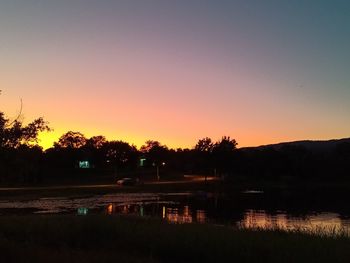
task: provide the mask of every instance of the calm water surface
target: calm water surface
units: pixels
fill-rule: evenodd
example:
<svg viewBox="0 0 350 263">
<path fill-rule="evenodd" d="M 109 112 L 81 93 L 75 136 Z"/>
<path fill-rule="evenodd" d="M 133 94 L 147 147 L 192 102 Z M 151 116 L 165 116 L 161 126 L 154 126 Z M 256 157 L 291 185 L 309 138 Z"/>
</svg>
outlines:
<svg viewBox="0 0 350 263">
<path fill-rule="evenodd" d="M 114 214 L 123 214 L 143 216 L 159 217 L 171 223 L 202 223 L 225 224 L 248 228 L 277 228 L 311 230 L 319 229 L 323 231 L 330 232 L 342 230 L 350 233 L 350 213 L 347 206 L 347 202 L 343 198 L 339 200 L 331 198 L 320 197 L 288 194 L 267 194 L 261 191 L 249 190 L 229 195 L 201 192 L 167 193 L 121 193 L 79 198 L 43 198 L 34 200 L 18 201 L 4 200 L 0 201 L 0 215 L 17 214 L 55 214 L 59 213 L 72 214 L 90 214 L 103 213 L 107 216 Z"/>
</svg>

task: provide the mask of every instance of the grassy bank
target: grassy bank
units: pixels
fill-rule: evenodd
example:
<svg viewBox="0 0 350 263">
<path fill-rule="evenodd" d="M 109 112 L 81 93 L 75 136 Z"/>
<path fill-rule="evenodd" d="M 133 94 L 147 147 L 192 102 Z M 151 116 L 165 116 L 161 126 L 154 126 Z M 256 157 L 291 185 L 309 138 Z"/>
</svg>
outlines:
<svg viewBox="0 0 350 263">
<path fill-rule="evenodd" d="M 327 237 L 296 232 L 288 233 L 280 231 L 246 230 L 233 229 L 228 227 L 204 225 L 170 225 L 160 221 L 151 219 L 125 218 L 113 216 L 91 216 L 83 217 L 63 215 L 49 216 L 0 217 L 0 262 L 145 262 L 349 262 L 350 256 L 350 239 L 339 235 Z"/>
</svg>

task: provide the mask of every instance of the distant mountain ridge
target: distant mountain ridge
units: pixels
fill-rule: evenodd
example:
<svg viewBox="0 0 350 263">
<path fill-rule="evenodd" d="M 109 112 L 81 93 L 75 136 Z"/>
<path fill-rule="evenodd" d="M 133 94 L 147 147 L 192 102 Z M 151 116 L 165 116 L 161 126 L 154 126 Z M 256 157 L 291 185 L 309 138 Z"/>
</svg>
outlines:
<svg viewBox="0 0 350 263">
<path fill-rule="evenodd" d="M 345 138 L 341 139 L 321 140 L 306 140 L 287 142 L 283 142 L 275 144 L 264 145 L 253 147 L 244 147 L 239 149 L 243 150 L 264 149 L 271 148 L 276 150 L 280 150 L 282 147 L 291 146 L 303 147 L 307 150 L 314 152 L 327 152 L 334 151 L 339 144 L 344 143 L 350 143 L 350 138 Z"/>
</svg>

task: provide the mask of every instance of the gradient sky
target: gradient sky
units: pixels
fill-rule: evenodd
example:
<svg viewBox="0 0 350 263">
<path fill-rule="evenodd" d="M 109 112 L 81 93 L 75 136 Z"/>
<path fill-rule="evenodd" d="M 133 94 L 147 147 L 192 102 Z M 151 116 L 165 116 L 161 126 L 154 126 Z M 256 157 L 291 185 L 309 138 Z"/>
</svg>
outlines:
<svg viewBox="0 0 350 263">
<path fill-rule="evenodd" d="M 0 109 L 10 117 L 15 117 L 22 97 L 24 123 L 42 115 L 56 131 L 41 136 L 41 144 L 46 148 L 67 130 L 80 131 L 88 137 L 101 134 L 110 139 L 121 139 L 140 146 L 148 139 L 156 139 L 171 147 L 191 147 L 202 137 L 208 136 L 216 140 L 223 135 L 229 135 L 237 140 L 240 147 L 303 139 L 324 139 L 350 137 L 350 1 L 330 0 L 274 0 L 219 0 L 120 0 L 0 0 L 0 87 L 3 91 L 0 97 Z"/>
</svg>

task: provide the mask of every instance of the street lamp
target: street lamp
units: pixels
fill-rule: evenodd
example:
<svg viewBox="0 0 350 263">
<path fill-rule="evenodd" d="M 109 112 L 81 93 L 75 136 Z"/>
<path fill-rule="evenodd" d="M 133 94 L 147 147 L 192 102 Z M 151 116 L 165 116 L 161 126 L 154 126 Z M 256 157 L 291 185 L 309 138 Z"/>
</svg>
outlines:
<svg viewBox="0 0 350 263">
<path fill-rule="evenodd" d="M 157 179 L 159 182 L 160 178 L 159 169 L 159 164 L 155 165 L 157 164 L 153 163 L 153 166 L 156 166 L 156 173 Z M 164 162 L 162 162 L 161 165 L 164 166 L 167 164 Z"/>
</svg>

